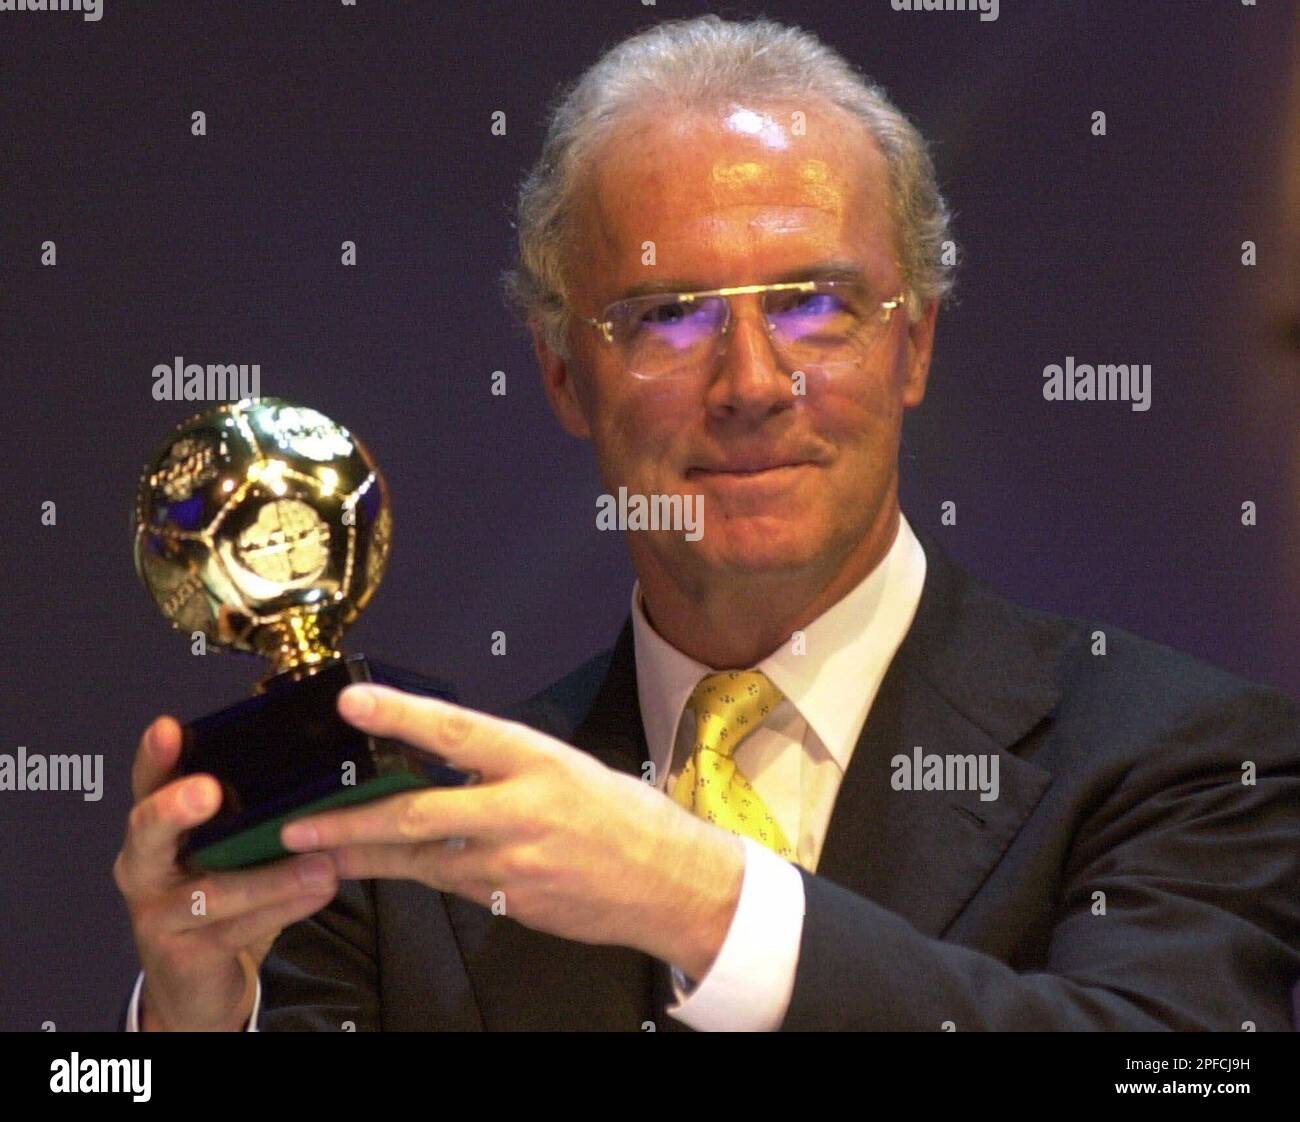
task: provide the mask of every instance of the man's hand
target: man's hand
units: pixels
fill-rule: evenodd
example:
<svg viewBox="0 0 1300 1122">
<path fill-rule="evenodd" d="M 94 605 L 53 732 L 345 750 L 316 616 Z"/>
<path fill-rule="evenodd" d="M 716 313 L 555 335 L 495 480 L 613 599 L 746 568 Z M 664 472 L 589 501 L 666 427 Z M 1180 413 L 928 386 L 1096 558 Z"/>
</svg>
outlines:
<svg viewBox="0 0 1300 1122">
<path fill-rule="evenodd" d="M 339 878 L 327 855 L 290 858 L 244 871 L 213 872 L 191 877 L 176 862 L 181 834 L 209 819 L 220 808 L 221 790 L 213 776 L 195 775 L 169 782 L 181 748 L 181 729 L 174 719 L 162 716 L 144 732 L 133 766 L 132 781 L 136 802 L 129 816 L 126 838 L 112 871 L 127 904 L 145 977 L 142 999 L 141 1029 L 240 1030 L 251 1015 L 257 971 L 281 929 L 321 909 L 335 894 Z"/>
<path fill-rule="evenodd" d="M 339 696 L 339 713 L 355 727 L 438 754 L 455 767 L 480 771 L 483 782 L 465 787 L 424 789 L 298 820 L 281 831 L 287 849 L 329 851 L 342 878 L 411 879 L 497 909 L 528 927 L 578 941 L 634 947 L 672 964 L 698 980 L 711 966 L 730 926 L 743 880 L 744 850 L 738 837 L 701 821 L 642 780 L 609 769 L 584 752 L 529 727 L 444 702 L 374 685 L 353 685 Z"/>
</svg>

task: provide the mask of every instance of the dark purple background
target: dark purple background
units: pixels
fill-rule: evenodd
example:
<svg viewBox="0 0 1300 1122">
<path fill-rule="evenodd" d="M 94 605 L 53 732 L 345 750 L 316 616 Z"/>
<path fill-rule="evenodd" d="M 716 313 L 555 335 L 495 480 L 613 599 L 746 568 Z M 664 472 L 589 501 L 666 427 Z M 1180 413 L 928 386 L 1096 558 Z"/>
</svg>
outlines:
<svg viewBox="0 0 1300 1122">
<path fill-rule="evenodd" d="M 69 793 L 0 793 L 0 1028 L 111 1028 L 136 969 L 128 922 L 109 875 L 130 803 L 129 766 L 140 730 L 161 710 L 190 718 L 246 695 L 259 667 L 227 657 L 194 658 L 154 609 L 131 569 L 128 513 L 142 459 L 193 406 L 152 400 L 152 366 L 172 360 L 261 363 L 263 391 L 309 402 L 355 430 L 380 458 L 396 498 L 395 561 L 350 647 L 454 679 L 467 703 L 492 708 L 541 687 L 611 640 L 627 609 L 632 574 L 621 539 L 593 529 L 598 478 L 589 451 L 550 418 L 526 338 L 509 323 L 498 296 L 498 272 L 510 262 L 513 188 L 538 151 L 544 103 L 606 47 L 647 21 L 709 10 L 701 5 L 618 3 L 134 3 L 107 0 L 100 24 L 70 14 L 0 13 L 0 345 L 5 381 L 3 706 L 0 752 L 104 752 L 107 794 L 96 804 Z M 894 14 L 886 0 L 802 2 L 760 9 L 816 31 L 883 84 L 932 141 L 964 256 L 958 304 L 941 315 L 929 398 L 905 429 L 904 509 L 973 570 L 1021 602 L 1123 626 L 1300 695 L 1297 370 L 1266 343 L 1278 254 L 1277 165 L 1297 7 L 1288 3 L 1007 1 L 994 24 L 967 13 Z M 1044 403 L 1040 370 L 1070 353 L 1078 360 L 1153 364 L 1152 410 L 1136 414 L 1124 403 Z M 1261 265 L 1252 273 L 1237 262 L 1244 238 L 1259 240 Z M 39 267 L 39 244 L 58 241 L 58 268 Z M 339 266 L 342 240 L 359 243 L 359 267 Z M 1110 136 L 1090 136 L 1089 113 L 1106 110 Z M 939 527 L 939 503 L 957 502 L 959 526 Z M 209 137 L 190 136 L 189 113 L 207 111 Z M 507 631 L 509 657 L 490 656 L 490 633 Z M 1259 526 L 1240 526 L 1242 500 L 1258 502 Z M 39 525 L 43 500 L 58 502 L 57 527 Z M 508 397 L 488 393 L 495 369 L 508 373 Z M 507 112 L 508 136 L 489 134 L 490 113 Z"/>
</svg>

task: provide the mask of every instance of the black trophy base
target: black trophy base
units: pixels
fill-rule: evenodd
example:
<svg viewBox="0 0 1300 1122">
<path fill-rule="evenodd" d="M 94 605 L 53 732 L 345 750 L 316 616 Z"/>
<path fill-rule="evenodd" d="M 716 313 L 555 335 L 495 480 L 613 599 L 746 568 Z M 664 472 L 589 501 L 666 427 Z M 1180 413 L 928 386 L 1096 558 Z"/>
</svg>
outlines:
<svg viewBox="0 0 1300 1122">
<path fill-rule="evenodd" d="M 395 741 L 371 736 L 349 725 L 337 712 L 336 697 L 349 683 L 370 681 L 445 700 L 455 700 L 448 686 L 356 655 L 327 663 L 305 676 L 281 675 L 270 680 L 261 694 L 185 725 L 178 773 L 213 775 L 221 785 L 223 798 L 218 814 L 189 833 L 178 858 L 189 869 L 233 869 L 254 865 L 288 855 L 279 838 L 281 828 L 291 820 L 325 810 L 366 802 L 415 787 L 464 785 L 479 777 L 451 767 L 437 756 Z"/>
</svg>

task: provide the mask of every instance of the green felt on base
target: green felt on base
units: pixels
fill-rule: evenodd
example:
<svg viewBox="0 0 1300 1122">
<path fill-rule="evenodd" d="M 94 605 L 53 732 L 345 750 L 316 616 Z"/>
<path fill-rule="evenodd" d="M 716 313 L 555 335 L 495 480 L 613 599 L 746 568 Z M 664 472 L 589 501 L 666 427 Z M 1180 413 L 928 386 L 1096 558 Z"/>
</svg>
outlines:
<svg viewBox="0 0 1300 1122">
<path fill-rule="evenodd" d="M 365 782 L 276 817 L 193 853 L 189 863 L 193 868 L 207 870 L 223 870 L 247 867 L 290 855 L 280 842 L 280 831 L 286 823 L 326 810 L 369 801 L 404 790 L 428 785 L 427 781 L 409 771 L 397 771 Z"/>
</svg>

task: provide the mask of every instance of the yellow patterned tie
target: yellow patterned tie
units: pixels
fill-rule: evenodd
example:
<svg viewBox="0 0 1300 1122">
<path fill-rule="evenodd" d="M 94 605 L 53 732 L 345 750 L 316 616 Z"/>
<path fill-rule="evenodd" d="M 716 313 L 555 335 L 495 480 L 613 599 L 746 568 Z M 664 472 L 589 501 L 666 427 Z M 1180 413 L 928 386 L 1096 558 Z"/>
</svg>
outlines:
<svg viewBox="0 0 1300 1122">
<path fill-rule="evenodd" d="M 756 840 L 792 862 L 797 855 L 768 808 L 735 763 L 733 756 L 741 741 L 758 728 L 784 695 L 761 671 L 720 671 L 702 678 L 687 703 L 696 714 L 696 743 L 690 760 L 680 776 L 673 791 L 673 800 L 694 813 L 733 833 Z"/>
</svg>

